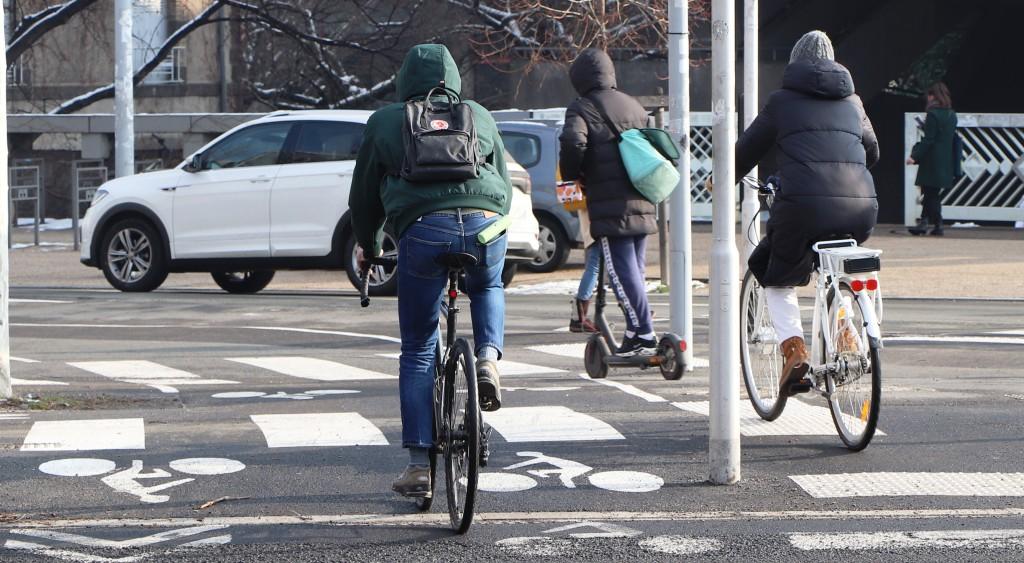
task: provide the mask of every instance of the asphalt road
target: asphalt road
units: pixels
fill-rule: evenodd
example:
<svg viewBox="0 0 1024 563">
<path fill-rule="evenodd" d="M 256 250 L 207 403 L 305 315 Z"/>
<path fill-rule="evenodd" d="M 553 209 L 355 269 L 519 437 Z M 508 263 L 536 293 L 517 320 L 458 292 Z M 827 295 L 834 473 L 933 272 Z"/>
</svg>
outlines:
<svg viewBox="0 0 1024 563">
<path fill-rule="evenodd" d="M 135 296 L 108 291 L 17 288 L 12 293 L 12 352 L 16 394 L 37 394 L 36 410 L 0 408 L 0 561 L 90 560 L 285 561 L 487 559 L 677 560 L 683 555 L 707 560 L 1020 561 L 1024 556 L 1024 300 L 887 300 L 880 433 L 863 453 L 844 450 L 821 398 L 792 402 L 778 422 L 759 423 L 743 401 L 744 421 L 742 481 L 729 487 L 707 483 L 708 371 L 704 362 L 680 381 L 664 381 L 658 372 L 614 371 L 605 383 L 581 377 L 580 336 L 565 332 L 569 299 L 551 295 L 509 296 L 507 320 L 504 409 L 492 417 L 492 455 L 474 526 L 466 537 L 451 535 L 441 496 L 426 515 L 389 491 L 404 463 L 398 418 L 395 300 L 380 297 L 365 311 L 352 292 L 270 292 L 237 297 L 210 291 L 163 291 Z M 695 309 L 695 355 L 707 359 L 707 306 L 702 300 Z M 659 328 L 667 328 L 667 298 L 652 296 Z"/>
</svg>

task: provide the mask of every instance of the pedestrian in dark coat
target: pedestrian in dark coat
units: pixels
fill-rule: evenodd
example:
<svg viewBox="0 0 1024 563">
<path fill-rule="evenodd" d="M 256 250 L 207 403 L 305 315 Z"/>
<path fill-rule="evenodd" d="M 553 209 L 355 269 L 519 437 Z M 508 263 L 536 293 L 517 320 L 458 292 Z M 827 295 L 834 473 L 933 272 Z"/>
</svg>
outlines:
<svg viewBox="0 0 1024 563">
<path fill-rule="evenodd" d="M 953 145 L 958 120 L 955 112 L 952 108 L 951 96 L 947 86 L 940 81 L 931 86 L 926 94 L 927 104 L 927 115 L 923 126 L 924 136 L 913 148 L 906 164 L 919 166 L 915 184 L 920 187 L 923 198 L 922 216 L 916 227 L 908 229 L 913 235 L 922 235 L 926 233 L 928 223 L 932 225 L 931 235 L 943 236 L 941 202 L 941 194 L 943 190 L 951 188 L 955 181 Z"/>
<path fill-rule="evenodd" d="M 631 184 L 619 153 L 617 134 L 628 129 L 647 127 L 648 114 L 641 104 L 630 96 L 617 90 L 613 62 L 605 52 L 595 49 L 587 49 L 580 54 L 570 68 L 570 79 L 580 97 L 568 106 L 561 136 L 560 170 L 563 180 L 580 180 L 586 196 L 590 222 L 590 233 L 601 246 L 609 277 L 626 315 L 626 333 L 618 354 L 627 355 L 655 353 L 656 343 L 645 287 L 645 257 L 646 237 L 657 231 L 655 206 L 643 197 Z"/>
<path fill-rule="evenodd" d="M 740 176 L 746 175 L 773 146 L 778 148 L 780 191 L 775 198 L 765 235 L 748 260 L 750 270 L 766 291 L 767 302 L 785 360 L 780 391 L 788 394 L 789 386 L 800 381 L 808 368 L 803 332 L 794 286 L 806 285 L 814 268 L 812 243 L 831 238 L 855 238 L 859 243 L 867 239 L 876 223 L 878 205 L 872 177 L 868 170 L 880 158 L 877 139 L 847 69 L 835 61 L 831 41 L 822 31 L 812 31 L 802 37 L 795 46 L 783 77 L 783 87 L 770 96 L 765 106 L 736 142 L 736 169 Z"/>
</svg>

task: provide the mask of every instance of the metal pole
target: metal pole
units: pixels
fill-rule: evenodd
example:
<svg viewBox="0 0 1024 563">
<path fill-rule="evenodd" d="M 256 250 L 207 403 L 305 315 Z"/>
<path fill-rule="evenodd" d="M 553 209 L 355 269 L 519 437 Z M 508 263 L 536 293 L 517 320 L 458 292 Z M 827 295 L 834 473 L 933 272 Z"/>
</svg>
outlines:
<svg viewBox="0 0 1024 563">
<path fill-rule="evenodd" d="M 218 110 L 223 113 L 228 111 L 228 83 L 227 78 L 228 56 L 228 48 L 225 43 L 228 37 L 227 28 L 227 22 L 222 19 L 217 22 L 216 29 L 219 89 Z M 227 7 L 222 7 L 219 16 L 226 16 Z"/>
<path fill-rule="evenodd" d="M 755 118 L 759 109 L 758 98 L 759 32 L 758 0 L 744 0 L 743 72 L 743 115 L 744 129 L 748 128 Z M 752 191 L 742 190 L 741 216 L 742 250 L 741 256 L 743 265 L 745 265 L 760 238 L 759 203 Z M 749 174 L 757 176 L 756 166 Z"/>
<path fill-rule="evenodd" d="M 9 256 L 8 245 L 10 241 L 9 229 L 0 229 L 0 237 L 8 237 L 6 241 L 0 239 L 0 399 L 10 399 L 13 395 L 10 362 L 9 299 Z M 6 107 L 7 98 L 6 93 L 7 88 L 6 71 L 0 82 L 0 117 L 0 128 L 4 132 L 0 137 L 0 160 L 5 166 L 8 161 L 8 145 Z M 8 174 L 0 174 L 0 220 L 10 226 L 9 208 L 10 194 Z M 0 68 L 7 69 L 5 52 L 0 52 Z M 0 25 L 0 45 L 6 45 L 5 29 Z M 4 16 L 2 6 L 0 8 L 0 16 Z"/>
<path fill-rule="evenodd" d="M 710 480 L 717 484 L 731 484 L 740 481 L 739 399 L 739 349 L 738 298 L 739 282 L 738 255 L 735 238 L 736 229 L 734 151 L 736 137 L 735 86 L 735 0 L 712 0 L 712 109 L 713 131 L 713 176 L 716 186 L 713 201 L 713 240 L 710 265 L 710 433 L 709 446 Z"/>
<path fill-rule="evenodd" d="M 76 251 L 80 250 L 79 212 L 80 208 L 78 201 L 79 185 L 79 168 L 77 162 L 72 162 L 72 183 L 70 193 L 73 240 L 73 249 Z"/>
<path fill-rule="evenodd" d="M 688 4 L 686 0 L 672 0 L 669 9 L 669 128 L 674 138 L 680 141 L 682 156 L 677 166 L 681 177 L 680 184 L 670 197 L 671 272 L 670 303 L 671 330 L 686 342 L 687 348 L 684 357 L 687 371 L 693 371 L 693 316 L 692 297 L 691 198 L 690 125 Z"/>
<path fill-rule="evenodd" d="M 667 201 L 663 201 L 658 204 L 657 211 L 658 234 L 659 246 L 659 258 L 660 284 L 667 287 L 671 287 L 668 257 L 669 252 L 668 235 L 668 206 Z M 655 118 L 655 127 L 661 129 L 665 127 L 664 118 L 664 108 L 660 107 L 656 109 Z"/>
<path fill-rule="evenodd" d="M 115 6 L 115 168 L 117 177 L 125 177 L 134 174 L 134 137 L 133 70 L 132 8 L 133 0 L 116 0 Z M 72 200 L 77 206 L 77 192 Z"/>
</svg>

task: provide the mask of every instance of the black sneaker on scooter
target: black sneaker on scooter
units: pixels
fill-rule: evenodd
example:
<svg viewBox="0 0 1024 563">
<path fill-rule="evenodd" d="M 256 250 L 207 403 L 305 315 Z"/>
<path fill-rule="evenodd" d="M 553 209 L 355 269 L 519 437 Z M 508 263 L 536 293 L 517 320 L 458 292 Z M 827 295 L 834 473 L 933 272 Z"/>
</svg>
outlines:
<svg viewBox="0 0 1024 563">
<path fill-rule="evenodd" d="M 649 356 L 654 356 L 657 352 L 657 343 L 655 339 L 645 339 L 637 335 L 625 337 L 622 343 L 615 353 L 619 357 L 628 357 L 640 355 Z"/>
</svg>

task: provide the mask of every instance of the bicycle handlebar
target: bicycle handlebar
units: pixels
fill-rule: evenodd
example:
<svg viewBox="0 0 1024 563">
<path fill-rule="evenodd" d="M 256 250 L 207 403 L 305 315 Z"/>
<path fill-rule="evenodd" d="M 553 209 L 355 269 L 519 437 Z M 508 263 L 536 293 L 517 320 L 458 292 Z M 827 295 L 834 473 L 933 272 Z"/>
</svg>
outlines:
<svg viewBox="0 0 1024 563">
<path fill-rule="evenodd" d="M 370 266 L 374 265 L 387 266 L 397 266 L 397 257 L 393 256 L 380 256 L 371 258 L 366 261 L 367 266 L 361 270 L 360 299 L 361 307 L 365 308 L 369 306 L 370 302 L 368 293 L 370 277 L 369 272 Z"/>
</svg>

